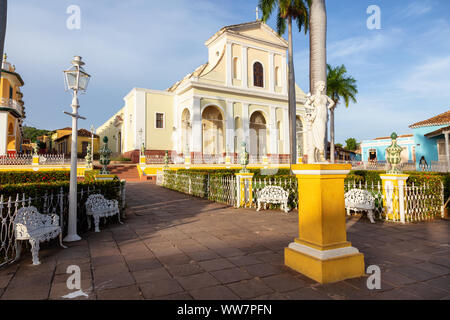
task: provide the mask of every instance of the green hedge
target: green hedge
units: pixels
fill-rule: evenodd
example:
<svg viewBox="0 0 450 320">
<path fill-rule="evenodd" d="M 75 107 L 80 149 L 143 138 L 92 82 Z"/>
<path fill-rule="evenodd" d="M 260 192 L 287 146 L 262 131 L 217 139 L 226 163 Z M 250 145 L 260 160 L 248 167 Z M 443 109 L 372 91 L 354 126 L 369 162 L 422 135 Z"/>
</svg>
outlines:
<svg viewBox="0 0 450 320">
<path fill-rule="evenodd" d="M 0 172 L 0 185 L 7 184 L 33 183 L 40 183 L 44 182 L 46 183 L 50 182 L 63 181 L 70 181 L 70 171 L 51 170 L 53 171 L 18 171 Z"/>
<path fill-rule="evenodd" d="M 222 169 L 212 170 L 190 169 L 181 169 L 177 171 L 168 170 L 165 172 L 164 187 L 177 191 L 185 193 L 189 193 L 189 184 L 188 179 L 183 179 L 179 175 L 177 179 L 175 174 L 184 175 L 191 178 L 191 187 L 190 194 L 203 198 L 207 198 L 212 201 L 225 203 L 226 194 L 230 192 L 229 186 L 221 183 L 220 178 L 234 176 L 240 169 Z M 253 190 L 262 188 L 266 185 L 278 178 L 289 178 L 290 169 L 273 170 L 267 169 L 253 169 L 249 171 L 254 173 L 255 184 Z M 289 190 L 289 205 L 292 209 L 297 207 L 298 191 L 297 185 L 295 180 L 295 186 L 293 190 Z M 280 205 L 269 205 L 271 209 Z M 210 184 L 208 187 L 208 178 L 209 177 Z"/>
<path fill-rule="evenodd" d="M 21 198 L 24 193 L 27 198 L 40 198 L 46 195 L 51 195 L 49 194 L 57 195 L 62 189 L 64 193 L 69 192 L 69 181 L 58 181 L 60 182 L 40 183 L 10 184 L 0 185 L 0 193 L 3 197 L 4 201 L 11 196 L 13 200 L 16 199 L 17 194 Z M 119 186 L 121 186 L 121 182 L 119 179 L 115 179 L 111 181 L 80 182 L 77 183 L 78 191 L 90 189 L 94 188 L 102 193 L 107 199 L 115 199 L 121 202 Z"/>
</svg>

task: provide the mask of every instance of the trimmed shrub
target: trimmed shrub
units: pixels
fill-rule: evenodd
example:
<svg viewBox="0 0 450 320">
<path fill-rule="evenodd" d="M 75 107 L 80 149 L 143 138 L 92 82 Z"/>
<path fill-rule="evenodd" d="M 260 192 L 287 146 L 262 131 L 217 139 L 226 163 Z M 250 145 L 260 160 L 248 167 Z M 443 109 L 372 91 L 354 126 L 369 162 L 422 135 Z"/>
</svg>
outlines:
<svg viewBox="0 0 450 320">
<path fill-rule="evenodd" d="M 65 171 L 53 170 L 51 171 L 10 171 L 0 172 L 0 185 L 7 184 L 35 183 L 46 183 L 60 181 L 70 181 L 70 171 Z"/>
</svg>

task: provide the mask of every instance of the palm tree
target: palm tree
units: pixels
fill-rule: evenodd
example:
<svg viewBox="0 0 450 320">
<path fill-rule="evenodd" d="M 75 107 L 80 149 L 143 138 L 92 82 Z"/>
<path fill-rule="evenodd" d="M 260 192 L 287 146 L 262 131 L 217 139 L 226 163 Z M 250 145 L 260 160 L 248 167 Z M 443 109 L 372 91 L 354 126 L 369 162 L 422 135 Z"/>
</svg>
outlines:
<svg viewBox="0 0 450 320">
<path fill-rule="evenodd" d="M 0 0 L 0 58 L 3 59 L 4 43 L 6 31 L 7 13 L 7 0 Z M 1 75 L 1 67 L 0 69 L 0 77 Z"/>
<path fill-rule="evenodd" d="M 310 19 L 309 23 L 310 35 L 310 92 L 313 93 L 315 89 L 315 85 L 317 81 L 322 81 L 327 84 L 326 66 L 327 64 L 326 45 L 327 27 L 327 21 L 325 0 L 311 0 L 310 11 Z M 327 138 L 328 134 L 326 131 L 324 145 L 327 146 Z M 328 126 L 326 126 L 326 130 L 328 130 Z"/>
<path fill-rule="evenodd" d="M 315 83 L 318 81 L 323 81 L 327 84 L 327 64 L 326 45 L 327 23 L 325 0 L 312 0 L 310 8 L 310 19 L 309 23 L 310 35 L 310 92 L 314 92 Z"/>
<path fill-rule="evenodd" d="M 334 68 L 327 64 L 327 79 L 328 83 L 327 90 L 327 95 L 335 102 L 335 106 L 330 110 L 330 159 L 333 164 L 335 159 L 334 154 L 335 145 L 334 144 L 335 135 L 334 124 L 334 115 L 335 107 L 337 106 L 341 99 L 343 99 L 347 108 L 350 101 L 356 104 L 356 97 L 355 97 L 358 92 L 356 82 L 354 78 L 347 74 L 346 67 L 343 65 L 335 67 Z"/>
<path fill-rule="evenodd" d="M 286 22 L 288 26 L 288 69 L 289 79 L 288 83 L 289 87 L 288 94 L 289 117 L 290 131 L 289 129 L 290 147 L 290 160 L 291 164 L 295 164 L 297 159 L 296 128 L 296 107 L 295 84 L 293 57 L 292 24 L 293 20 L 295 20 L 300 33 L 304 29 L 305 35 L 308 30 L 309 22 L 309 7 L 311 0 L 259 0 L 259 8 L 263 11 L 262 19 L 265 23 L 269 19 L 272 13 L 278 8 L 277 15 L 277 32 L 281 35 L 285 33 L 286 29 Z"/>
</svg>

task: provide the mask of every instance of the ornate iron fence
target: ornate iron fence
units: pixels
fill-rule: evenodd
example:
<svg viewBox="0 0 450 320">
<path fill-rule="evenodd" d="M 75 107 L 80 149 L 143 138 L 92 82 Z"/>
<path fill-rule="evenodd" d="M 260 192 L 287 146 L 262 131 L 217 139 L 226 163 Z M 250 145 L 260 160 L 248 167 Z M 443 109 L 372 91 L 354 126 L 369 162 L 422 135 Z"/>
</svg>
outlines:
<svg viewBox="0 0 450 320">
<path fill-rule="evenodd" d="M 45 154 L 43 155 L 39 155 L 39 164 L 42 165 L 63 165 L 67 162 L 70 163 L 70 158 L 65 158 L 65 155 L 63 154 Z"/>
<path fill-rule="evenodd" d="M 348 182 L 345 186 L 345 192 L 355 188 L 369 191 L 375 199 L 375 208 L 380 219 L 395 222 L 414 222 L 430 220 L 443 215 L 444 205 L 444 187 L 442 183 L 435 187 L 427 184 L 419 186 L 413 184 L 409 186 L 405 185 L 401 187 L 395 186 L 386 186 L 383 188 L 380 182 L 376 183 L 358 183 L 354 182 Z"/>
<path fill-rule="evenodd" d="M 30 154 L 13 154 L 15 155 L 9 154 L 11 155 L 6 155 L 0 156 L 0 165 L 31 165 L 32 163 L 32 155 Z"/>
<path fill-rule="evenodd" d="M 57 214 L 64 234 L 67 233 L 68 212 L 69 204 L 69 192 L 64 192 L 62 188 L 57 192 L 47 193 L 43 196 L 34 198 L 28 197 L 24 194 L 17 194 L 16 197 L 10 197 L 6 198 L 0 194 L 0 267 L 5 265 L 14 261 L 15 257 L 15 240 L 13 223 L 16 214 L 19 208 L 27 206 L 35 206 L 41 214 Z M 97 188 L 88 186 L 87 188 L 79 188 L 78 197 L 77 220 L 81 230 L 87 230 L 87 216 L 85 210 L 85 203 L 89 195 L 100 191 Z M 124 183 L 116 189 L 119 195 L 118 201 L 119 201 L 122 216 L 126 204 L 125 200 L 126 184 Z"/>
<path fill-rule="evenodd" d="M 298 189 L 297 178 L 294 176 L 283 177 L 279 177 L 275 176 L 276 177 L 253 178 L 252 184 L 253 198 L 253 202 L 250 207 L 256 207 L 257 195 L 257 191 L 261 190 L 267 186 L 278 186 L 282 188 L 289 193 L 288 204 L 291 210 L 298 208 Z M 269 205 L 275 207 L 279 207 L 279 205 Z"/>
</svg>

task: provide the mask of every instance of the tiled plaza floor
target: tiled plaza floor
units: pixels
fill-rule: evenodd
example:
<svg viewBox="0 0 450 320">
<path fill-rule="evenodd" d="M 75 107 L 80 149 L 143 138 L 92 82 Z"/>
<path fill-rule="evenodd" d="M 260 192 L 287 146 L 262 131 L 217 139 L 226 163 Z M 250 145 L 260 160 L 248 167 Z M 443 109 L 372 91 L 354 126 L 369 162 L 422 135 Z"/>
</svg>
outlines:
<svg viewBox="0 0 450 320">
<path fill-rule="evenodd" d="M 69 249 L 61 249 L 55 244 L 43 245 L 40 253 L 41 265 L 32 267 L 30 253 L 24 254 L 20 262 L 0 269 L 0 299 L 60 299 L 71 292 L 66 285 L 68 265 L 78 265 L 81 269 L 81 287 L 90 299 L 450 299 L 450 272 L 449 221 L 438 221 L 407 225 L 384 223 L 370 224 L 365 218 L 355 217 L 347 221 L 348 239 L 364 254 L 366 266 L 377 265 L 381 268 L 382 290 L 368 290 L 366 284 L 367 278 L 348 280 L 336 284 L 320 285 L 302 275 L 290 270 L 283 265 L 283 250 L 297 235 L 297 214 L 294 210 L 288 214 L 278 211 L 257 212 L 249 209 L 236 209 L 167 190 L 148 183 L 129 183 L 127 187 L 127 219 L 124 225 L 115 224 L 101 225 L 101 233 L 90 232 L 82 235 L 83 240 L 69 245 Z"/>
</svg>

